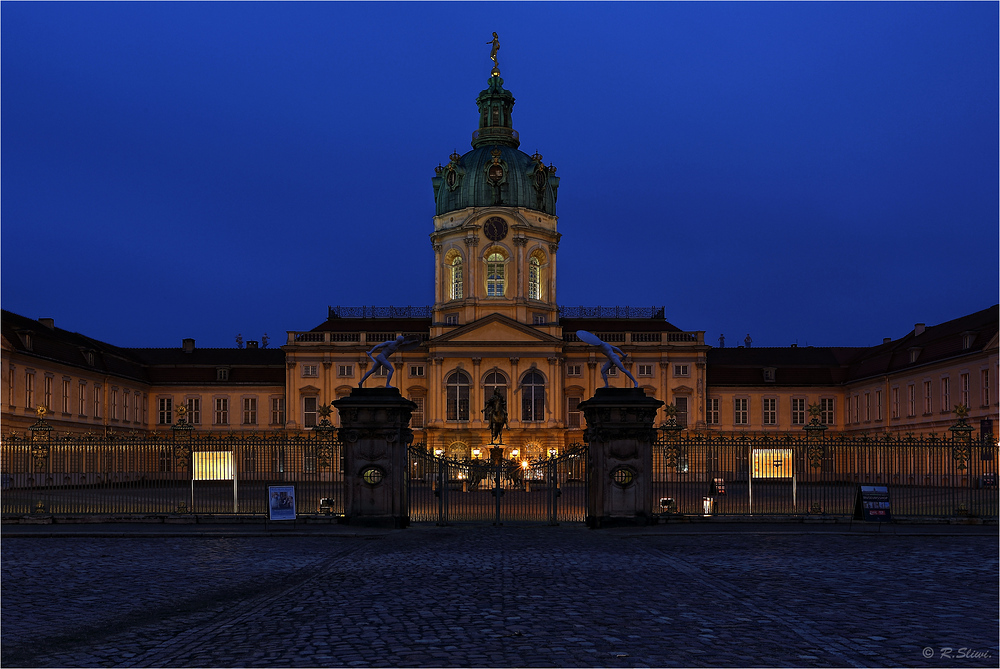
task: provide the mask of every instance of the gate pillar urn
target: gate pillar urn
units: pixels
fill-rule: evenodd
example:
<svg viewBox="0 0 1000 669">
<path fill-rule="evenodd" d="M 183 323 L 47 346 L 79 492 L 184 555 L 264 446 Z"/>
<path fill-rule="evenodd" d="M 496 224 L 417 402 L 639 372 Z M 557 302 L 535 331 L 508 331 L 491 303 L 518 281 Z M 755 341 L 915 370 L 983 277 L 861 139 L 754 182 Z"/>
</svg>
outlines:
<svg viewBox="0 0 1000 669">
<path fill-rule="evenodd" d="M 652 444 L 655 439 L 654 421 L 658 409 L 663 405 L 662 401 L 649 397 L 639 388 L 599 388 L 592 398 L 580 403 L 579 407 L 584 412 L 587 426 L 583 438 L 588 444 L 588 466 L 590 473 L 588 484 L 588 503 L 586 523 L 592 528 L 648 524 L 652 511 Z"/>
<path fill-rule="evenodd" d="M 408 458 L 407 449 L 414 437 L 409 425 L 412 411 L 417 408 L 416 404 L 402 397 L 397 388 L 354 388 L 350 396 L 332 402 L 340 414 L 341 426 L 339 433 L 344 461 L 345 518 L 348 524 L 353 525 L 402 528 L 410 524 L 406 483 Z"/>
</svg>

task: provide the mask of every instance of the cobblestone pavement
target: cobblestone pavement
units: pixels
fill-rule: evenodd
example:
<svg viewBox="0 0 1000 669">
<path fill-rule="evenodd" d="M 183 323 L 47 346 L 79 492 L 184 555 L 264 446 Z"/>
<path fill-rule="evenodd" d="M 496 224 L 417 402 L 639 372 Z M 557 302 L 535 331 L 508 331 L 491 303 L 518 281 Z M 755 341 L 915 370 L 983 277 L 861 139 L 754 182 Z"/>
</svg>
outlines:
<svg viewBox="0 0 1000 669">
<path fill-rule="evenodd" d="M 579 527 L 419 527 L 400 531 L 344 536 L 234 537 L 178 536 L 112 538 L 83 535 L 2 539 L 2 663 L 4 667 L 259 666 L 926 666 L 995 667 L 998 663 L 998 548 L 996 534 L 923 536 L 884 534 L 707 533 L 683 534 L 592 531 Z"/>
</svg>

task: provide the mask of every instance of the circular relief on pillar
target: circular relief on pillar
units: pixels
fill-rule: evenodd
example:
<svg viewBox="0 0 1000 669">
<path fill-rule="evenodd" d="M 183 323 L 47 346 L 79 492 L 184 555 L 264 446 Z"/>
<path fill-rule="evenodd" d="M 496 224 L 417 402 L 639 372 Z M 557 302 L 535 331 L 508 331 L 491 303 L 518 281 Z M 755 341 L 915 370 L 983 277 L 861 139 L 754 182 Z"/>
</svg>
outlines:
<svg viewBox="0 0 1000 669">
<path fill-rule="evenodd" d="M 632 485 L 635 479 L 635 471 L 629 467 L 619 466 L 614 469 L 610 472 L 610 476 L 614 484 L 624 489 Z"/>
<path fill-rule="evenodd" d="M 385 472 L 380 467 L 370 466 L 361 471 L 361 478 L 364 483 L 373 487 L 380 485 L 385 477 Z"/>
</svg>

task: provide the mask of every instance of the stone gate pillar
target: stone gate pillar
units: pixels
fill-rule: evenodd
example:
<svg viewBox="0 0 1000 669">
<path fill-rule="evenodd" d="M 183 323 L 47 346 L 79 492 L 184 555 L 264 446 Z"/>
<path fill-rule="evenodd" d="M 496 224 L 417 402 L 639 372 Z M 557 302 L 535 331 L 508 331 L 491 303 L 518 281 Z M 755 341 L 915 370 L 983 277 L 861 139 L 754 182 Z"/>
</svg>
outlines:
<svg viewBox="0 0 1000 669">
<path fill-rule="evenodd" d="M 589 469 L 587 527 L 596 528 L 627 525 L 646 525 L 652 512 L 652 443 L 655 439 L 654 419 L 662 401 L 646 396 L 641 388 L 599 388 L 592 398 L 580 403 L 587 425 L 583 438 L 588 444 L 588 465 Z"/>
<path fill-rule="evenodd" d="M 401 528 L 409 525 L 409 517 L 406 481 L 408 456 L 407 448 L 414 438 L 409 426 L 412 411 L 417 408 L 416 404 L 403 398 L 397 388 L 354 388 L 350 396 L 334 401 L 333 406 L 339 411 L 341 426 L 339 433 L 344 460 L 345 517 L 349 524 Z"/>
</svg>

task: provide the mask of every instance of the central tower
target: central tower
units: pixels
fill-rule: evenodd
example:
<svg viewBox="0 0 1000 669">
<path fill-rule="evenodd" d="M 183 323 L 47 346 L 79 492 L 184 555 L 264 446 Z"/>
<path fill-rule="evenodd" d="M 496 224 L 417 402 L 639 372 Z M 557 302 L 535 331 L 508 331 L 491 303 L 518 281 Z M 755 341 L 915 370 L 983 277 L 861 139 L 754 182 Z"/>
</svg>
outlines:
<svg viewBox="0 0 1000 669">
<path fill-rule="evenodd" d="M 435 293 L 432 336 L 438 336 L 454 326 L 472 323 L 494 313 L 528 325 L 548 330 L 558 323 L 556 295 L 556 255 L 559 237 L 555 207 L 559 180 L 552 165 L 546 167 L 539 152 L 529 155 L 519 149 L 519 137 L 512 124 L 513 94 L 504 88 L 498 67 L 493 67 L 486 89 L 478 95 L 479 127 L 472 135 L 472 150 L 462 155 L 452 153 L 447 164 L 438 166 L 432 179 L 435 202 L 434 230 L 431 236 L 435 260 Z"/>
</svg>

